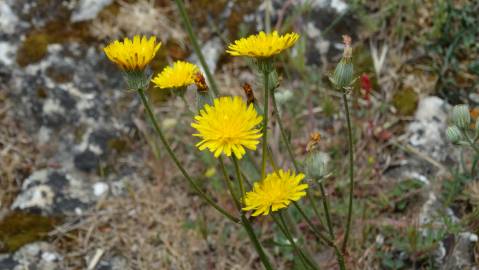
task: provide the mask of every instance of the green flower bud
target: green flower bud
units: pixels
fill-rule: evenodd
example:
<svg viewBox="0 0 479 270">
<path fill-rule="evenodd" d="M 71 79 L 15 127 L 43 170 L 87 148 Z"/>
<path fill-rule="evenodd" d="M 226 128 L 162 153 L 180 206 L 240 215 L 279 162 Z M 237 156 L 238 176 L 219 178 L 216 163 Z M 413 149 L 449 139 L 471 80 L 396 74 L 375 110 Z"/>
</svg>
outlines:
<svg viewBox="0 0 479 270">
<path fill-rule="evenodd" d="M 446 135 L 449 140 L 454 143 L 456 143 L 460 140 L 462 139 L 462 134 L 458 127 L 456 126 L 450 126 L 452 127 L 448 127 L 446 131 Z"/>
<path fill-rule="evenodd" d="M 470 123 L 471 119 L 468 105 L 457 105 L 453 107 L 452 116 L 452 120 L 455 125 L 460 128 L 465 129 L 469 128 Z"/>
<path fill-rule="evenodd" d="M 354 70 L 353 65 L 350 58 L 342 58 L 341 60 L 336 67 L 336 68 L 333 75 L 330 79 L 331 81 L 337 89 L 342 89 L 345 87 L 350 86 L 353 81 Z"/>
<path fill-rule="evenodd" d="M 325 176 L 328 172 L 328 163 L 330 159 L 328 155 L 326 154 L 327 153 L 314 151 L 315 152 L 310 153 L 306 159 L 305 162 L 305 172 L 307 176 L 308 177 L 317 180 Z"/>
<path fill-rule="evenodd" d="M 129 90 L 138 90 L 140 89 L 147 90 L 149 85 L 150 80 L 150 76 L 144 71 L 128 71 L 124 72 L 125 79 L 127 83 Z"/>
</svg>

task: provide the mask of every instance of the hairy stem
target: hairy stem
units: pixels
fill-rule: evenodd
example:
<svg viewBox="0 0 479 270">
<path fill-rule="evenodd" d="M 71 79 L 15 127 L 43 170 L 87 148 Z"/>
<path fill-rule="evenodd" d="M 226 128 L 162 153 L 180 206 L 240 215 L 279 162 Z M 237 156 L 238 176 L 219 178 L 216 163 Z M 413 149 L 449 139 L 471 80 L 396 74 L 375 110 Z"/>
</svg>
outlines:
<svg viewBox="0 0 479 270">
<path fill-rule="evenodd" d="M 349 176 L 350 180 L 349 185 L 349 198 L 348 211 L 346 227 L 345 236 L 342 245 L 342 252 L 344 253 L 346 250 L 350 232 L 353 210 L 354 173 L 354 155 L 353 144 L 352 131 L 350 115 L 346 92 L 343 92 L 343 100 L 347 123 L 348 133 L 349 158 Z"/>
<path fill-rule="evenodd" d="M 239 219 L 238 219 L 230 214 L 224 209 L 214 202 L 197 184 L 190 176 L 183 167 L 170 147 L 164 135 L 152 110 L 148 100 L 145 94 L 143 89 L 138 89 L 138 92 L 152 124 L 161 141 L 168 153 L 170 157 L 187 180 L 193 188 L 205 201 L 222 214 L 227 218 L 235 223 L 239 223 Z"/>
<path fill-rule="evenodd" d="M 207 64 L 198 42 L 198 40 L 193 31 L 192 26 L 187 13 L 184 5 L 183 0 L 175 0 L 177 6 L 182 20 L 184 24 L 190 39 L 193 46 L 193 49 L 199 60 L 204 70 L 206 76 L 208 80 L 211 85 L 211 88 L 215 96 L 219 96 L 218 88 L 210 70 Z"/>
</svg>

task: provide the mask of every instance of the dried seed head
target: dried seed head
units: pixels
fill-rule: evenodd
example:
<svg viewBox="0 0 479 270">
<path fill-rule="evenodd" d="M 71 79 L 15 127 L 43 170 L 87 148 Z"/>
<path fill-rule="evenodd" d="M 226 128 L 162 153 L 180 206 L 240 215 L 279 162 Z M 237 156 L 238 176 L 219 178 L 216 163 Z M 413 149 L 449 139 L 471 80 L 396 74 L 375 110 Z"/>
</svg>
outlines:
<svg viewBox="0 0 479 270">
<path fill-rule="evenodd" d="M 247 103 L 248 105 L 254 103 L 255 99 L 254 93 L 252 88 L 250 84 L 246 82 L 243 85 L 243 89 L 245 93 L 247 99 Z"/>
<path fill-rule="evenodd" d="M 208 92 L 208 87 L 206 83 L 206 81 L 202 73 L 201 72 L 197 72 L 194 77 L 194 82 L 197 87 L 197 91 L 200 92 Z"/>
</svg>

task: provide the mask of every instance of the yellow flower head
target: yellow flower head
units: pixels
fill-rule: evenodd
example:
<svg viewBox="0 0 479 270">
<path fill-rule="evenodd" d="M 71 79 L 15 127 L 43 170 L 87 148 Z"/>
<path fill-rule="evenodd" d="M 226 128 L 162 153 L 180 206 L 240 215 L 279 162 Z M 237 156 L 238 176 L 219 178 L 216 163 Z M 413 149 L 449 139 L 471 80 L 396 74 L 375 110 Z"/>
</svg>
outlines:
<svg viewBox="0 0 479 270">
<path fill-rule="evenodd" d="M 301 180 L 306 176 L 303 173 L 297 174 L 287 171 L 280 170 L 277 172 L 268 174 L 264 180 L 254 183 L 253 190 L 245 194 L 245 207 L 242 209 L 246 211 L 255 210 L 251 216 L 268 215 L 272 211 L 276 211 L 289 205 L 293 201 L 297 201 L 306 194 L 305 190 L 308 188 L 308 184 L 300 184 Z"/>
<path fill-rule="evenodd" d="M 267 58 L 276 55 L 280 53 L 284 50 L 293 46 L 299 38 L 299 35 L 296 33 L 290 33 L 280 36 L 276 30 L 274 32 L 266 34 L 265 32 L 261 32 L 256 35 L 252 35 L 246 38 L 242 38 L 229 45 L 226 52 L 233 56 L 245 56 L 261 58 Z"/>
<path fill-rule="evenodd" d="M 152 81 L 158 87 L 162 89 L 169 88 L 178 88 L 187 86 L 195 83 L 195 75 L 199 72 L 199 68 L 195 65 L 187 62 L 180 61 L 176 61 L 172 66 L 168 66 L 164 68 L 162 72 L 155 77 Z"/>
<path fill-rule="evenodd" d="M 217 157 L 222 153 L 229 157 L 233 153 L 240 160 L 245 153 L 245 148 L 255 150 L 260 138 L 262 135 L 260 129 L 256 127 L 262 120 L 262 116 L 258 115 L 252 104 L 248 106 L 239 96 L 234 97 L 221 97 L 214 100 L 213 106 L 206 104 L 195 118 L 195 122 L 190 125 L 199 132 L 192 135 L 203 139 L 195 145 L 201 150 L 208 148 Z"/>
<path fill-rule="evenodd" d="M 146 36 L 140 37 L 139 35 L 135 35 L 132 41 L 126 37 L 123 42 L 116 40 L 104 48 L 104 51 L 108 58 L 122 69 L 126 71 L 143 71 L 146 66 L 150 63 L 155 56 L 161 45 L 161 42 L 157 43 L 156 41 L 156 37 L 150 37 L 148 40 Z"/>
</svg>

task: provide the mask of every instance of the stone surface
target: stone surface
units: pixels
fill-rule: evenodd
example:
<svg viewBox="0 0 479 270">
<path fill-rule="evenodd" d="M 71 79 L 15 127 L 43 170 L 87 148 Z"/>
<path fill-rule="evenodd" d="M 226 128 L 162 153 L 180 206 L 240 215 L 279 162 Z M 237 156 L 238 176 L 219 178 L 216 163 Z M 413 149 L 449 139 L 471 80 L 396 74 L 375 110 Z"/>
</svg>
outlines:
<svg viewBox="0 0 479 270">
<path fill-rule="evenodd" d="M 95 198 L 93 189 L 88 186 L 85 182 L 74 177 L 64 172 L 53 170 L 42 170 L 34 173 L 23 182 L 21 193 L 16 198 L 11 207 L 14 210 L 39 210 L 45 214 L 67 214 L 80 213 L 93 203 Z"/>
<path fill-rule="evenodd" d="M 72 22 L 77 22 L 89 20 L 96 18 L 97 14 L 105 7 L 111 4 L 113 0 L 80 0 L 75 8 L 71 17 Z"/>
<path fill-rule="evenodd" d="M 404 163 L 400 166 L 387 172 L 391 179 L 395 179 L 399 181 L 414 178 L 426 184 L 426 188 L 422 195 L 422 205 L 417 216 L 419 225 L 424 226 L 421 230 L 422 235 L 437 234 L 440 229 L 445 227 L 444 220 L 444 213 L 448 216 L 451 222 L 456 224 L 459 220 L 451 209 L 445 207 L 440 200 L 436 190 L 432 186 L 442 172 L 442 163 L 451 162 L 456 162 L 457 156 L 455 149 L 446 139 L 445 132 L 447 126 L 449 105 L 438 97 L 431 96 L 420 99 L 413 121 L 407 126 L 405 135 L 408 143 L 417 153 L 409 153 Z M 472 253 L 478 235 L 463 231 L 450 245 L 446 236 L 440 243 L 434 253 L 435 264 L 442 270 L 472 269 L 473 263 Z"/>
<path fill-rule="evenodd" d="M 62 258 L 51 244 L 44 242 L 36 242 L 24 246 L 13 254 L 9 255 L 0 255 L 0 269 L 3 270 L 60 270 L 60 262 Z"/>
</svg>

